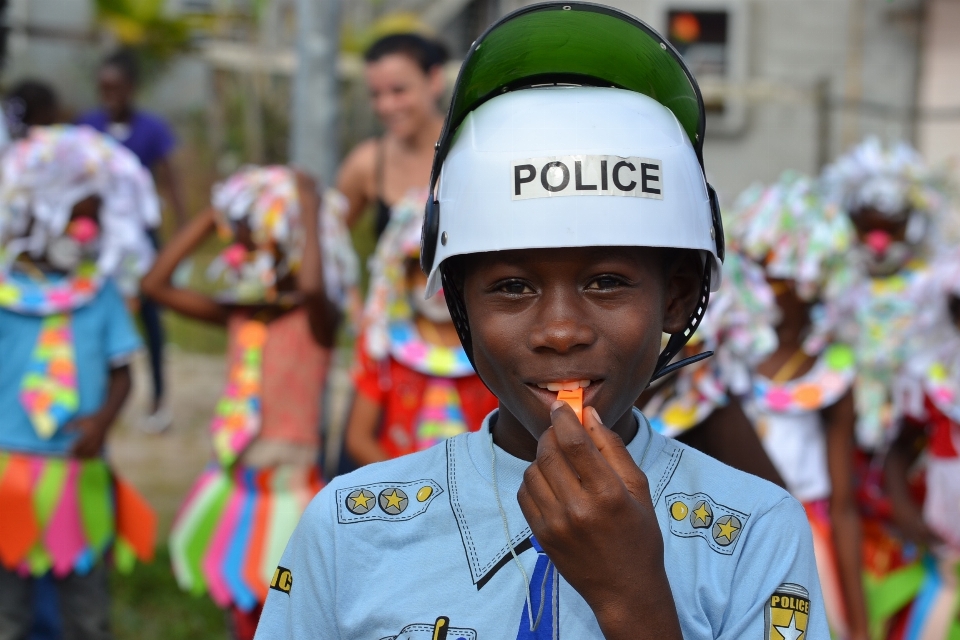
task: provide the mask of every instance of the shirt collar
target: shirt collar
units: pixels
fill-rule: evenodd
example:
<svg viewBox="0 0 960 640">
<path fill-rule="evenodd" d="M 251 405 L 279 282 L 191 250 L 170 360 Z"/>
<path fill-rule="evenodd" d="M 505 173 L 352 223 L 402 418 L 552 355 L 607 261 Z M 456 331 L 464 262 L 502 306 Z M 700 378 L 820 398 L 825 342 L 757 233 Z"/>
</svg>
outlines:
<svg viewBox="0 0 960 640">
<path fill-rule="evenodd" d="M 510 545 L 519 554 L 531 548 L 530 540 L 531 531 L 520 510 L 516 495 L 522 481 L 524 472 L 530 463 L 515 457 L 495 445 L 491 446 L 490 419 L 495 415 L 493 411 L 484 421 L 479 431 L 447 441 L 448 485 L 450 489 L 450 502 L 457 521 L 474 584 L 480 589 L 503 566 L 512 559 Z M 656 473 L 655 464 L 664 445 L 664 439 L 654 434 L 647 420 L 638 410 L 633 409 L 639 428 L 627 448 L 633 458 L 649 476 Z M 494 490 L 493 471 L 494 457 L 496 461 L 496 483 L 504 515 L 501 515 Z"/>
</svg>

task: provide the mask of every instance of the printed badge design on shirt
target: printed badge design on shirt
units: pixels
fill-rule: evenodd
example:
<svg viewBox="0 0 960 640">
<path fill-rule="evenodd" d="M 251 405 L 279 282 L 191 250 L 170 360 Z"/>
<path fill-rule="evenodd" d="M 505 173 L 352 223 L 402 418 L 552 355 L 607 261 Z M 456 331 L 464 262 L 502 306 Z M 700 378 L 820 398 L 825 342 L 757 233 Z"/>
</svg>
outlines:
<svg viewBox="0 0 960 640">
<path fill-rule="evenodd" d="M 679 537 L 699 537 L 706 541 L 713 550 L 720 554 L 731 555 L 734 550 L 748 519 L 749 515 L 718 503 L 709 496 L 702 493 L 691 494 L 675 493 L 665 497 L 665 501 L 671 533 Z"/>
<path fill-rule="evenodd" d="M 279 565 L 275 571 L 270 583 L 270 588 L 289 595 L 293 584 L 292 572 L 288 569 Z"/>
<path fill-rule="evenodd" d="M 347 524 L 374 520 L 387 521 L 406 521 L 424 513 L 430 504 L 444 490 L 433 480 L 425 479 L 416 481 L 371 483 L 337 490 L 338 520 L 340 524 Z"/>
<path fill-rule="evenodd" d="M 621 196 L 663 200 L 663 175 L 661 160 L 648 158 L 599 155 L 572 155 L 523 159 L 514 161 L 511 166 L 511 200 L 518 200 L 550 197 L 573 196 Z"/>
<path fill-rule="evenodd" d="M 765 618 L 766 640 L 807 640 L 805 635 L 811 606 L 808 590 L 800 585 L 791 583 L 783 583 L 775 590 L 766 604 L 765 611 Z"/>
<path fill-rule="evenodd" d="M 381 640 L 477 640 L 477 633 L 474 629 L 450 627 L 450 618 L 441 615 L 433 624 L 413 624 L 405 626 L 398 635 L 381 638 Z"/>
</svg>

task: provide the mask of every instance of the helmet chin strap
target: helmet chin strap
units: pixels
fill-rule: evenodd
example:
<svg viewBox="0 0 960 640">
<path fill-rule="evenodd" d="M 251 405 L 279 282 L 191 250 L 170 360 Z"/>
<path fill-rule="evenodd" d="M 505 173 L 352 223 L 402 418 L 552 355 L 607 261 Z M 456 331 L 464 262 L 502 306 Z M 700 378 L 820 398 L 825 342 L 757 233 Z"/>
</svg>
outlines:
<svg viewBox="0 0 960 640">
<path fill-rule="evenodd" d="M 681 351 L 702 321 L 709 301 L 711 285 L 711 265 L 710 260 L 704 260 L 704 270 L 701 280 L 701 289 L 697 306 L 688 320 L 687 327 L 680 333 L 672 334 L 666 346 L 659 356 L 655 369 L 650 381 L 651 382 L 670 374 L 685 366 L 701 361 L 713 355 L 712 351 L 704 352 L 681 360 L 670 365 L 671 360 Z"/>
<path fill-rule="evenodd" d="M 654 372 L 650 379 L 650 383 L 674 372 L 685 366 L 701 361 L 713 355 L 712 351 L 703 352 L 671 364 L 671 360 L 681 351 L 702 321 L 709 300 L 711 287 L 711 262 L 708 258 L 704 263 L 704 270 L 701 280 L 701 290 L 696 308 L 688 320 L 687 327 L 680 333 L 672 334 L 666 346 L 659 356 Z M 472 339 L 462 293 L 455 284 L 446 266 L 441 264 L 439 268 L 446 302 L 460 341 L 472 366 L 476 370 L 472 347 Z"/>
</svg>

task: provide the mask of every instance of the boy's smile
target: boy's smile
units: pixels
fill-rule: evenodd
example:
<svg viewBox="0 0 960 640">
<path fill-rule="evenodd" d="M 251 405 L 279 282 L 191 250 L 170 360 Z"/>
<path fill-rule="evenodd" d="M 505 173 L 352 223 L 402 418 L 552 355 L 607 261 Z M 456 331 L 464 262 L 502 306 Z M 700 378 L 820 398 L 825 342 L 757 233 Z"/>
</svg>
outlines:
<svg viewBox="0 0 960 640">
<path fill-rule="evenodd" d="M 638 428 L 630 409 L 651 376 L 660 351 L 662 331 L 677 332 L 685 325 L 698 289 L 700 274 L 695 259 L 669 260 L 675 253 L 653 248 L 589 247 L 585 248 L 519 250 L 476 254 L 464 258 L 463 293 L 470 324 L 473 353 L 478 373 L 500 401 L 500 410 L 494 432 L 498 444 L 510 453 L 531 461 L 536 455 L 537 440 L 550 425 L 550 409 L 560 389 L 583 387 L 585 407 L 594 406 L 604 423 L 629 443 Z"/>
</svg>

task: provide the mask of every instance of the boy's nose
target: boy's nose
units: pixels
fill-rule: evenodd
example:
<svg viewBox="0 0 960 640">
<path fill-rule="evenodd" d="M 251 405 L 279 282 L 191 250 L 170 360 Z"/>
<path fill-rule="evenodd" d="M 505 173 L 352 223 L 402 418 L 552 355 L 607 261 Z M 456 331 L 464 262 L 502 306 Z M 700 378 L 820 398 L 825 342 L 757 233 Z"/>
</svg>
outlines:
<svg viewBox="0 0 960 640">
<path fill-rule="evenodd" d="M 581 319 L 579 314 L 573 313 L 566 313 L 561 316 L 543 317 L 530 335 L 530 345 L 533 350 L 548 349 L 560 354 L 565 354 L 578 347 L 592 344 L 596 339 L 596 333 L 592 327 Z"/>
</svg>

